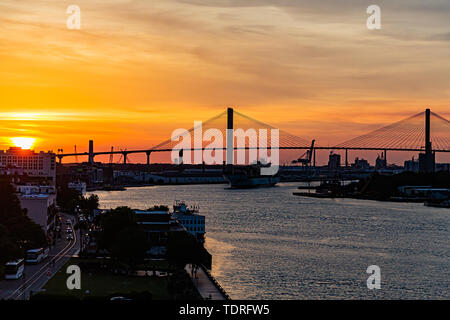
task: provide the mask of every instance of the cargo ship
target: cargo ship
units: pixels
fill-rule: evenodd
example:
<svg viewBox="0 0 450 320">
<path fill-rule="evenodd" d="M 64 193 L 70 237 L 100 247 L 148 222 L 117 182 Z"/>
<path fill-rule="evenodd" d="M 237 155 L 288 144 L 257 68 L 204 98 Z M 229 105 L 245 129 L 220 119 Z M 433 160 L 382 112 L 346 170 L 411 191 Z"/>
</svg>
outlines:
<svg viewBox="0 0 450 320">
<path fill-rule="evenodd" d="M 225 179 L 229 182 L 231 188 L 250 188 L 269 187 L 273 187 L 280 181 L 280 177 L 277 175 L 261 175 L 261 168 L 265 167 L 259 163 L 258 164 L 246 166 L 233 166 L 227 167 L 224 171 L 223 175 Z"/>
</svg>

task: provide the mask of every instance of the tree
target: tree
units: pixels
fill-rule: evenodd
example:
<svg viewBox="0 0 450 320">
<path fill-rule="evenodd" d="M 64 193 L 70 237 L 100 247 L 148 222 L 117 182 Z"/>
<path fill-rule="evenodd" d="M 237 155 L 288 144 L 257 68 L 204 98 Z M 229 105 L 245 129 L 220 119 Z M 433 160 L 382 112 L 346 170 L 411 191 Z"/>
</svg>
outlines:
<svg viewBox="0 0 450 320">
<path fill-rule="evenodd" d="M 97 222 L 101 231 L 97 235 L 98 244 L 101 249 L 105 249 L 109 251 L 112 257 L 116 258 L 121 261 L 133 264 L 143 259 L 149 247 L 144 231 L 140 229 L 136 221 L 136 216 L 133 210 L 127 207 L 118 207 L 118 208 L 111 210 L 100 217 Z"/>
<path fill-rule="evenodd" d="M 57 202 L 58 206 L 62 208 L 62 210 L 68 213 L 74 213 L 75 209 L 79 204 L 80 203 L 82 198 L 83 198 L 80 192 L 74 189 L 73 189 L 66 187 L 60 187 L 59 189 L 58 187 L 57 198 Z"/>
<path fill-rule="evenodd" d="M 122 230 L 119 232 L 114 240 L 111 244 L 109 248 L 112 256 L 117 258 L 122 261 L 127 262 L 133 265 L 140 261 L 144 259 L 146 251 L 148 250 L 148 244 L 144 232 L 136 226 L 132 226 Z"/>
<path fill-rule="evenodd" d="M 23 257 L 27 249 L 46 246 L 47 242 L 45 234 L 41 227 L 35 223 L 26 215 L 26 211 L 20 207 L 20 202 L 17 196 L 14 188 L 11 184 L 7 176 L 0 176 L 0 237 L 0 265 L 4 265 L 5 262 Z"/>
<path fill-rule="evenodd" d="M 99 199 L 97 195 L 93 194 L 88 197 L 83 197 L 80 192 L 74 189 L 64 186 L 58 187 L 57 199 L 57 203 L 65 212 L 70 213 L 74 213 L 77 208 L 81 210 L 82 213 L 86 214 L 91 215 L 94 209 L 99 209 Z"/>
<path fill-rule="evenodd" d="M 94 210 L 99 208 L 99 199 L 98 195 L 94 194 L 92 194 L 87 198 L 82 196 L 79 202 L 79 207 L 81 211 L 85 214 L 92 215 L 93 211 Z"/>
<path fill-rule="evenodd" d="M 0 226 L 0 260 L 3 266 L 3 264 L 8 261 L 14 260 L 20 257 L 23 253 L 18 244 L 14 242 L 13 238 L 6 227 L 7 226 L 1 225 Z"/>
<path fill-rule="evenodd" d="M 167 252 L 169 261 L 173 264 L 183 267 L 188 263 L 201 264 L 202 262 L 202 253 L 204 249 L 200 243 L 196 240 L 194 236 L 187 232 L 182 231 L 180 232 L 174 232 L 170 234 L 168 241 L 167 248 L 168 248 Z"/>
</svg>

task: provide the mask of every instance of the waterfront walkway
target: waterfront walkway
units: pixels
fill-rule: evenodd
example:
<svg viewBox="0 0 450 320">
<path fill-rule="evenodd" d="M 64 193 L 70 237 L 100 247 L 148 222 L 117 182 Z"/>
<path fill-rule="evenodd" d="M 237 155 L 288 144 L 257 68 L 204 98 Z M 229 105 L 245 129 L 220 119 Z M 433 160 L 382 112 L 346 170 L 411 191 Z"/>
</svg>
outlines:
<svg viewBox="0 0 450 320">
<path fill-rule="evenodd" d="M 229 298 L 225 292 L 215 280 L 212 276 L 207 274 L 203 268 L 199 267 L 197 268 L 195 273 L 192 273 L 192 265 L 188 264 L 185 269 L 191 278 L 193 282 L 203 299 L 220 300 L 228 300 Z"/>
</svg>

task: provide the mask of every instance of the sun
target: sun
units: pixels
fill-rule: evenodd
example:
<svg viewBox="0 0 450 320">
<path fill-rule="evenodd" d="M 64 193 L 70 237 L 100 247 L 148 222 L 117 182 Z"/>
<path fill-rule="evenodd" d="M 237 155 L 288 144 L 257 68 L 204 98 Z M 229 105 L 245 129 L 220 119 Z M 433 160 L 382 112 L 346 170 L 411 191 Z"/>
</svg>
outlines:
<svg viewBox="0 0 450 320">
<path fill-rule="evenodd" d="M 36 140 L 35 138 L 27 137 L 14 137 L 12 138 L 11 139 L 12 143 L 17 147 L 21 147 L 23 149 L 30 149 L 34 144 Z"/>
</svg>

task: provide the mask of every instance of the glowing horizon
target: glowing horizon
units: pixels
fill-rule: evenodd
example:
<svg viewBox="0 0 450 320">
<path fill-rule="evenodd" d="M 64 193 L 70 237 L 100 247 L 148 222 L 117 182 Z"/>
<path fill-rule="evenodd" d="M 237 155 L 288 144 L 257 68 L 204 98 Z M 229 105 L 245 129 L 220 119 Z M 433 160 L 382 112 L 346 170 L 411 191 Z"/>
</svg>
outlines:
<svg viewBox="0 0 450 320">
<path fill-rule="evenodd" d="M 23 148 L 21 149 L 27 150 L 31 149 L 35 143 L 36 141 L 36 139 L 31 137 L 13 137 L 12 139 L 11 137 L 11 141 L 13 145 L 13 146 Z"/>
<path fill-rule="evenodd" d="M 256 1 L 191 0 L 139 1 L 135 0 L 77 1 L 82 13 L 81 30 L 66 29 L 66 5 L 54 1 L 28 0 L 22 1 L 4 0 L 1 5 L 0 18 L 2 25 L 0 57 L 0 115 L 1 127 L 0 150 L 12 146 L 11 137 L 32 137 L 36 139 L 34 147 L 45 151 L 57 149 L 87 151 L 87 140 L 94 139 L 96 150 L 149 148 L 169 138 L 175 128 L 190 128 L 195 120 L 205 120 L 232 106 L 238 111 L 308 140 L 315 139 L 323 145 L 333 145 L 368 132 L 429 108 L 448 119 L 450 115 L 450 44 L 446 19 L 450 4 L 435 0 L 427 2 L 425 11 L 421 0 L 404 0 L 381 4 L 383 29 L 368 31 L 365 24 L 367 4 L 351 0 L 315 2 L 303 0 L 292 2 L 264 0 Z"/>
</svg>

